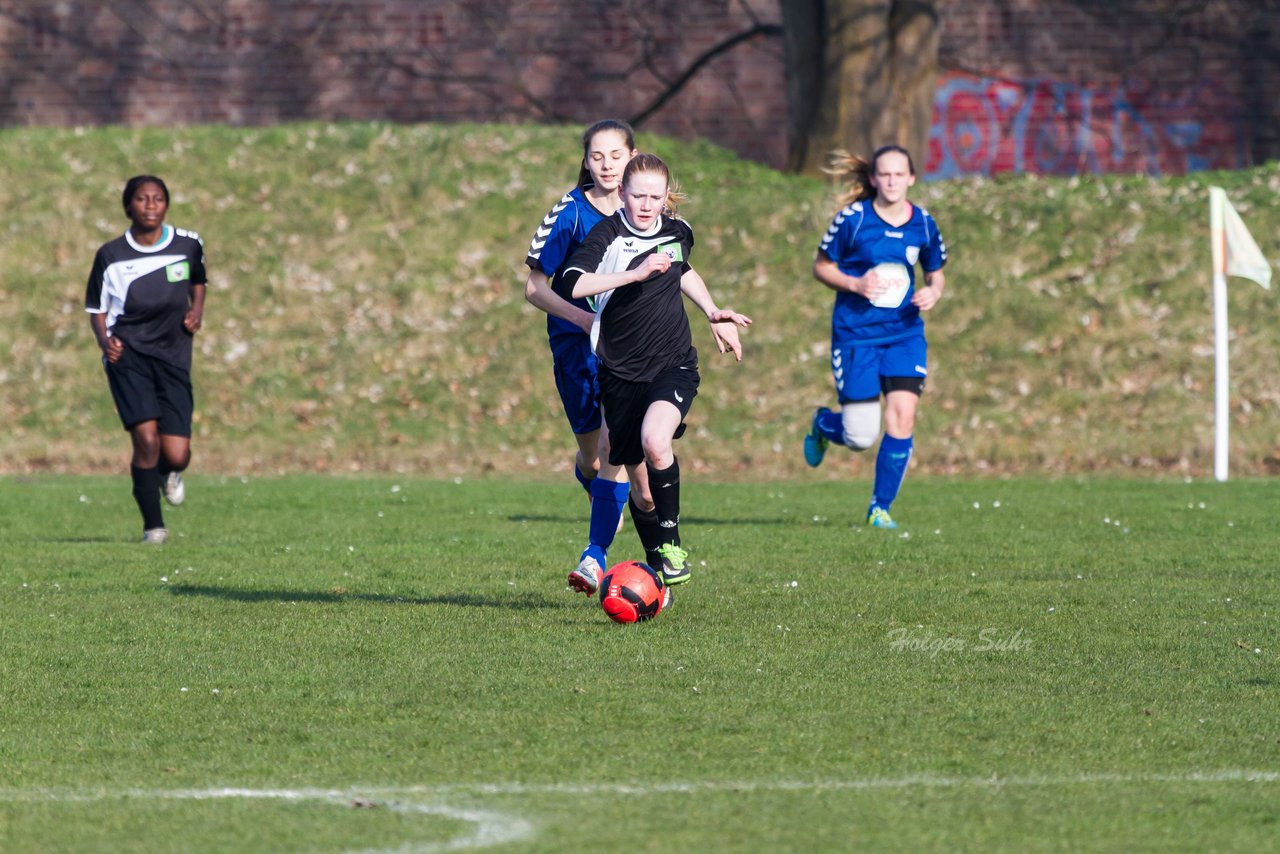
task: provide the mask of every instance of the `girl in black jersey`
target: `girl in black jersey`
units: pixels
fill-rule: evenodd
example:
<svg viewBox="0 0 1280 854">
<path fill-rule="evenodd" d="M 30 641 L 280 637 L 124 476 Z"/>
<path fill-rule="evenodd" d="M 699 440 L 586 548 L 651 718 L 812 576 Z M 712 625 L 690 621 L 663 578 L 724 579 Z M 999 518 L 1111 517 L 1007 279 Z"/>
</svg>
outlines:
<svg viewBox="0 0 1280 854">
<path fill-rule="evenodd" d="M 643 462 L 655 508 L 658 542 L 645 544 L 647 559 L 668 585 L 688 581 L 687 553 L 679 541 L 679 466 L 671 446 L 699 386 L 698 362 L 682 297 L 686 296 L 708 317 L 719 352 L 732 351 L 740 362 L 742 353 L 737 327 L 750 325 L 751 319 L 737 312 L 718 308 L 689 259 L 694 240 L 690 226 L 674 216 L 669 170 L 658 156 L 642 153 L 631 160 L 623 171 L 623 209 L 596 225 L 561 273 L 573 297 L 594 297 L 595 317 L 590 338 L 598 360 L 602 406 L 611 449 L 594 482 L 589 543 L 568 579 L 571 587 L 589 595 L 596 592 L 623 507 L 628 501 L 629 486 Z"/>
<path fill-rule="evenodd" d="M 190 375 L 193 335 L 201 328 L 207 282 L 202 243 L 197 234 L 163 224 L 169 203 L 169 193 L 162 179 L 145 175 L 129 179 L 122 194 L 123 208 L 132 225 L 122 236 L 103 245 L 97 252 L 87 285 L 85 304 L 122 426 L 131 433 L 133 494 L 143 517 L 143 543 L 164 544 L 168 539 L 160 504 L 160 493 L 174 506 L 184 501 L 185 489 L 180 473 L 189 465 L 193 399 Z"/>
</svg>

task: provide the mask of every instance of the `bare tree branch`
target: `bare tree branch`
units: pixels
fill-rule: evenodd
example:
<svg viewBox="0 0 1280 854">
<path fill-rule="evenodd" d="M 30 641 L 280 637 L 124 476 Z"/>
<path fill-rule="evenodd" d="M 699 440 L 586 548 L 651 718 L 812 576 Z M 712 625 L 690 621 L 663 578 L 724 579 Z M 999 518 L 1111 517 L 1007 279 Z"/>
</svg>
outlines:
<svg viewBox="0 0 1280 854">
<path fill-rule="evenodd" d="M 738 45 L 761 36 L 782 36 L 782 26 L 773 24 L 757 24 L 751 28 L 728 38 L 712 47 L 696 58 L 685 71 L 667 86 L 650 104 L 629 120 L 633 126 L 638 127 L 679 93 L 684 87 L 700 70 L 717 57 L 731 50 Z"/>
</svg>

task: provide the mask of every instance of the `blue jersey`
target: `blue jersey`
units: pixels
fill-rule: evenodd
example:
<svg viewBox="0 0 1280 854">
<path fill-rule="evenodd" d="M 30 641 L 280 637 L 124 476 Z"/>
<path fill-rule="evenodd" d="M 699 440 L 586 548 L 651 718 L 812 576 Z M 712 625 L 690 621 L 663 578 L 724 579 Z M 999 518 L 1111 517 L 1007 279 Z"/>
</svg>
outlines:
<svg viewBox="0 0 1280 854">
<path fill-rule="evenodd" d="M 561 297 L 588 312 L 593 311 L 586 298 L 574 298 L 563 287 L 560 275 L 561 270 L 595 225 L 606 216 L 589 202 L 583 192 L 585 188 L 577 187 L 564 195 L 545 216 L 535 233 L 525 262 L 530 269 L 542 271 L 549 279 L 553 290 Z M 548 334 L 554 347 L 557 338 L 567 335 L 587 336 L 582 329 L 573 323 L 548 314 L 547 321 Z"/>
<path fill-rule="evenodd" d="M 923 322 L 918 308 L 910 303 L 915 287 L 915 266 L 918 262 L 926 273 L 939 271 L 947 261 L 946 248 L 935 221 L 924 208 L 912 206 L 909 220 L 902 226 L 891 226 L 877 214 L 870 199 L 851 204 L 837 213 L 821 241 L 818 251 L 836 264 L 840 272 L 860 278 L 880 263 L 895 263 L 907 267 L 910 285 L 897 307 L 878 307 L 861 295 L 840 291 L 836 295 L 832 321 L 832 342 L 857 342 L 863 344 L 886 344 L 923 332 Z"/>
</svg>

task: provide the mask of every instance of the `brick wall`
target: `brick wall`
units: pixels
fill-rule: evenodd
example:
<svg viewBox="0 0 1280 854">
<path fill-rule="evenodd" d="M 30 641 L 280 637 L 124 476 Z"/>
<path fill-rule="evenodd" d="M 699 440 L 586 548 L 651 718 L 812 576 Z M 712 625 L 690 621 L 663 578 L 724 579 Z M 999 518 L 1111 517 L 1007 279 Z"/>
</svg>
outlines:
<svg viewBox="0 0 1280 854">
<path fill-rule="evenodd" d="M 256 125 L 299 119 L 421 121 L 547 121 L 583 124 L 605 115 L 633 117 L 645 110 L 690 64 L 729 36 L 780 20 L 777 0 L 341 0 L 233 0 L 219 4 L 64 2 L 0 2 L 0 123 L 68 125 L 114 123 L 155 125 L 214 122 Z M 1078 0 L 953 0 L 944 20 L 940 86 L 929 157 L 930 171 L 942 175 L 1005 171 L 1143 171 L 1167 173 L 1251 162 L 1247 69 L 1238 60 L 1239 22 L 1213 12 L 1214 5 L 1172 35 L 1147 21 L 1080 12 Z M 685 137 L 704 136 L 766 163 L 782 164 L 787 147 L 781 39 L 763 34 L 708 62 L 691 82 L 646 120 L 644 129 Z M 120 10 L 136 10 L 126 22 Z"/>
<path fill-rule="evenodd" d="M 1280 82 L 1280 33 L 1251 0 L 1208 0 L 1174 23 L 1132 11 L 1135 5 L 1097 0 L 985 0 L 955 3 L 946 19 L 940 59 L 943 70 L 937 91 L 928 162 L 931 175 L 989 174 L 1006 171 L 1069 174 L 1084 172 L 1130 172 L 1176 174 L 1213 168 L 1237 168 L 1278 155 L 1276 107 L 1255 95 L 1263 81 Z"/>
</svg>

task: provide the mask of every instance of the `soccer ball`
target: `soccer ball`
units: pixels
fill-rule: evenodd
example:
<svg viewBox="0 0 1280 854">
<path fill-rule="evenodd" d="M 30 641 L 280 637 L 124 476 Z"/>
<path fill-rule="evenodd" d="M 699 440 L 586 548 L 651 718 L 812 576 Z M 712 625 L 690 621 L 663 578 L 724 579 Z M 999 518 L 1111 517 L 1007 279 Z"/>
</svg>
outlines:
<svg viewBox="0 0 1280 854">
<path fill-rule="evenodd" d="M 660 613 L 664 605 L 667 593 L 662 579 L 649 565 L 636 561 L 625 561 L 608 569 L 600 582 L 599 596 L 603 610 L 613 621 L 621 623 L 632 623 L 648 620 Z"/>
<path fill-rule="evenodd" d="M 911 284 L 910 276 L 906 267 L 900 263 L 886 262 L 875 266 L 868 272 L 875 272 L 880 280 L 887 284 L 887 290 L 871 303 L 877 307 L 896 308 L 901 305 Z"/>
</svg>

